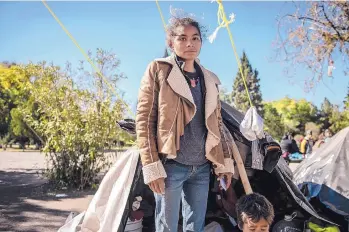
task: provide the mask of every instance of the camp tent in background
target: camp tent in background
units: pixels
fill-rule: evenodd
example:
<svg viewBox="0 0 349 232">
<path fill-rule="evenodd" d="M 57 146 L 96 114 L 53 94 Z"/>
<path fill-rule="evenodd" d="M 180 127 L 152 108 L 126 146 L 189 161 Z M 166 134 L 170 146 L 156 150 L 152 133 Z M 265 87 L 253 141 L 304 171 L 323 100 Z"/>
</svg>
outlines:
<svg viewBox="0 0 349 232">
<path fill-rule="evenodd" d="M 153 223 L 154 221 L 153 215 L 155 206 L 154 197 L 150 189 L 143 182 L 139 153 L 137 149 L 133 148 L 121 155 L 116 162 L 110 169 L 102 181 L 98 190 L 92 200 L 87 210 L 69 221 L 65 225 L 60 228 L 59 232 L 67 232 L 84 231 L 88 232 L 101 231 L 116 232 L 127 231 L 132 219 L 135 198 L 141 196 L 142 200 L 138 210 L 142 210 L 144 217 L 139 221 L 144 231 L 154 231 Z M 286 215 L 295 215 L 294 219 L 304 224 L 307 221 L 311 218 L 315 218 L 326 224 L 331 222 L 321 217 L 303 195 L 297 187 L 292 181 L 292 173 L 285 161 L 280 155 L 262 153 L 264 154 L 263 161 L 263 166 L 261 170 L 252 168 L 253 157 L 252 152 L 252 143 L 243 137 L 239 129 L 240 122 L 243 120 L 243 115 L 235 109 L 222 101 L 222 115 L 225 127 L 234 140 L 244 162 L 247 174 L 253 190 L 267 197 L 273 205 L 275 210 L 275 223 L 282 221 Z M 236 172 L 230 191 L 233 193 L 231 198 L 227 197 L 227 193 L 216 189 L 217 181 L 214 175 L 212 175 L 208 203 L 208 210 L 206 216 L 206 224 L 212 226 L 213 223 L 221 225 L 224 231 L 238 231 L 236 224 L 236 215 L 234 215 L 236 199 L 245 194 L 243 186 L 239 177 Z M 259 144 L 262 147 L 269 143 L 265 140 L 261 140 Z M 126 121 L 128 130 L 131 128 L 130 121 Z"/>
<path fill-rule="evenodd" d="M 336 213 L 333 217 L 344 218 L 349 216 L 349 126 L 339 132 L 331 138 L 329 142 L 325 143 L 318 149 L 306 158 L 297 168 L 294 172 L 294 182 L 303 192 L 308 199 L 320 203 L 328 209 Z"/>
</svg>

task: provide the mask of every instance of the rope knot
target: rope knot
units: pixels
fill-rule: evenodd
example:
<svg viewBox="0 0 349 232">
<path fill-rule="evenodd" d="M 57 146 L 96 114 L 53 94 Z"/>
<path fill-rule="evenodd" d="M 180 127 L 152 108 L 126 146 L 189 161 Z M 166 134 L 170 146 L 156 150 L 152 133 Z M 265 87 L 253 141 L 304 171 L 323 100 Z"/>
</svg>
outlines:
<svg viewBox="0 0 349 232">
<path fill-rule="evenodd" d="M 233 23 L 235 20 L 235 14 L 231 13 L 229 16 L 229 21 L 227 18 L 225 14 L 224 8 L 221 0 L 214 0 L 210 2 L 212 3 L 216 1 L 218 4 L 219 5 L 218 8 L 217 16 L 218 20 L 218 26 L 215 30 L 208 38 L 210 43 L 214 43 L 212 42 L 216 39 L 219 29 L 224 27 L 228 28 L 229 26 L 229 24 Z"/>
</svg>

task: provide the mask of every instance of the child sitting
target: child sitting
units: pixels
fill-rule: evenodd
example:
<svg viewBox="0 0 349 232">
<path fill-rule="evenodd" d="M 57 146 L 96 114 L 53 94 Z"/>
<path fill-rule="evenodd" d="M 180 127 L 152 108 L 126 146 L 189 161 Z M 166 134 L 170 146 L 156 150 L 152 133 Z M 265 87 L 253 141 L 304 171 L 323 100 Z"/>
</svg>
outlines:
<svg viewBox="0 0 349 232">
<path fill-rule="evenodd" d="M 263 196 L 257 193 L 253 193 L 244 196 L 239 199 L 237 203 L 236 208 L 238 224 L 239 228 L 244 232 L 261 232 L 261 231 L 265 232 L 269 231 L 269 228 L 274 218 L 274 210 L 272 204 Z"/>
</svg>

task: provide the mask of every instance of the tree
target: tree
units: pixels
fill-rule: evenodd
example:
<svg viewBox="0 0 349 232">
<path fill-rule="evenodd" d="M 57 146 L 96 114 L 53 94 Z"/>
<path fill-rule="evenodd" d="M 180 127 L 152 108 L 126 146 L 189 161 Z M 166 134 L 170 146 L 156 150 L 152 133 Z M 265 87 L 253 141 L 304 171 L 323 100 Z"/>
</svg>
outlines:
<svg viewBox="0 0 349 232">
<path fill-rule="evenodd" d="M 10 123 L 11 133 L 15 138 L 16 142 L 20 143 L 20 148 L 23 149 L 25 148 L 25 144 L 35 137 L 28 127 L 26 123 L 24 122 L 22 112 L 21 114 L 20 108 L 15 108 L 11 110 L 11 121 Z"/>
<path fill-rule="evenodd" d="M 349 126 L 349 85 L 348 87 L 348 92 L 343 103 L 344 103 L 344 107 L 343 111 L 340 111 L 340 109 L 338 105 L 333 106 L 333 110 L 329 120 L 330 120 L 331 125 L 330 129 L 335 133 L 339 131 L 344 128 Z"/>
<path fill-rule="evenodd" d="M 13 107 L 11 103 L 11 101 L 10 96 L 5 92 L 0 83 L 0 137 L 2 137 L 9 133 L 10 117 L 10 112 Z"/>
<path fill-rule="evenodd" d="M 311 122 L 315 122 L 317 118 L 317 114 L 318 110 L 313 104 L 303 99 L 299 100 L 296 100 L 286 97 L 284 98 L 270 103 L 277 111 L 282 118 L 282 122 L 285 127 L 285 130 L 289 131 L 293 131 L 297 133 L 305 133 L 305 127 L 306 123 Z"/>
<path fill-rule="evenodd" d="M 343 110 L 345 111 L 341 112 L 338 105 L 335 105 L 333 109 L 333 112 L 330 119 L 331 126 L 330 129 L 335 133 L 336 133 L 344 128 L 349 126 L 349 111 L 347 110 Z"/>
<path fill-rule="evenodd" d="M 13 93 L 16 88 L 13 83 L 17 83 L 18 79 L 17 80 L 17 75 L 14 75 L 15 71 L 13 66 L 12 69 L 8 64 L 4 63 L 3 63 L 1 64 L 0 65 L 0 137 L 3 137 L 8 134 L 10 129 L 11 115 L 10 113 L 12 109 L 16 107 L 16 105 L 14 99 Z"/>
<path fill-rule="evenodd" d="M 97 47 L 95 55 L 90 51 L 88 51 L 88 55 L 90 59 L 96 66 L 99 72 L 94 71 L 96 70 L 87 71 L 83 61 L 80 61 L 80 65 L 79 70 L 78 77 L 80 77 L 79 81 L 85 85 L 74 83 L 77 88 L 84 89 L 92 89 L 96 93 L 95 95 L 96 101 L 103 101 L 110 98 L 114 100 L 118 98 L 114 96 L 116 92 L 118 96 L 122 94 L 117 85 L 118 81 L 127 77 L 123 73 L 119 71 L 119 67 L 121 62 L 119 58 L 111 51 L 107 51 Z M 67 68 L 66 68 L 68 75 L 72 76 L 73 72 L 69 64 Z"/>
<path fill-rule="evenodd" d="M 25 121 L 41 135 L 45 143 L 43 149 L 49 160 L 50 165 L 46 172 L 48 178 L 59 186 L 72 186 L 81 189 L 92 186 L 96 183 L 97 174 L 109 166 L 110 162 L 105 154 L 105 149 L 109 150 L 115 143 L 126 136 L 115 121 L 122 120 L 125 110 L 125 106 L 122 100 L 114 96 L 108 87 L 115 87 L 120 75 L 118 68 L 120 62 L 114 54 L 98 49 L 96 55 L 92 57 L 99 66 L 103 75 L 87 71 L 83 64 L 77 75 L 83 79 L 91 78 L 91 82 L 80 83 L 73 74 L 75 73 L 69 65 L 66 69 L 44 63 L 26 65 L 24 70 L 33 80 L 29 88 L 37 106 L 37 111 L 41 117 L 34 117 L 31 111 L 27 108 L 21 109 L 21 113 L 25 116 Z"/>
<path fill-rule="evenodd" d="M 219 97 L 221 98 L 219 99 L 229 104 L 231 104 L 232 103 L 231 98 L 231 94 L 228 93 L 226 89 L 227 88 L 222 87 L 220 90 Z"/>
<path fill-rule="evenodd" d="M 259 115 L 263 117 L 263 111 L 262 96 L 259 83 L 260 79 L 258 77 L 258 72 L 255 68 L 254 70 L 251 65 L 245 52 L 244 51 L 241 60 L 241 65 L 242 71 L 246 80 L 247 87 L 249 91 L 252 103 L 256 108 L 259 114 Z M 234 81 L 232 95 L 232 101 L 237 109 L 244 113 L 250 108 L 250 104 L 248 98 L 248 96 L 245 90 L 245 86 L 243 82 L 243 79 L 240 72 L 238 72 Z"/>
<path fill-rule="evenodd" d="M 324 101 L 321 106 L 321 111 L 319 113 L 319 120 L 322 124 L 322 129 L 327 129 L 331 126 L 330 122 L 330 118 L 332 114 L 333 110 L 333 106 L 327 98 L 325 97 Z"/>
<path fill-rule="evenodd" d="M 269 133 L 274 139 L 280 140 L 285 132 L 285 128 L 283 124 L 281 115 L 277 112 L 276 108 L 274 108 L 272 104 L 268 103 L 265 103 L 263 108 L 264 110 L 264 119 L 265 131 Z"/>
<path fill-rule="evenodd" d="M 28 86 L 30 85 L 30 81 L 29 77 L 25 72 L 20 66 L 13 63 L 11 64 L 3 63 L 0 67 L 0 117 L 0 137 L 7 137 L 7 142 L 10 142 L 12 140 L 19 143 L 23 149 L 25 142 L 32 141 L 32 142 L 37 141 L 37 139 L 27 124 L 23 121 L 23 117 L 20 112 L 19 108 L 26 108 L 31 109 L 31 112 L 34 112 L 33 101 L 31 101 L 31 97 L 28 90 Z"/>
<path fill-rule="evenodd" d="M 344 109 L 347 110 L 349 110 L 349 84 L 348 86 L 347 95 L 346 96 L 344 102 L 343 100 L 344 105 Z"/>
<path fill-rule="evenodd" d="M 284 15 L 278 19 L 278 26 L 279 30 L 275 45 L 276 45 L 276 61 L 287 62 L 290 66 L 287 73 L 291 73 L 290 67 L 294 71 L 300 67 L 304 67 L 311 71 L 311 76 L 306 78 L 305 83 L 305 89 L 308 90 L 314 87 L 316 83 L 322 80 L 324 73 L 328 71 L 335 59 L 343 61 L 344 73 L 348 75 L 349 61 L 349 1 L 312 1 L 308 2 L 291 2 L 295 5 L 294 13 Z M 328 76 L 333 76 L 329 72 Z"/>
</svg>

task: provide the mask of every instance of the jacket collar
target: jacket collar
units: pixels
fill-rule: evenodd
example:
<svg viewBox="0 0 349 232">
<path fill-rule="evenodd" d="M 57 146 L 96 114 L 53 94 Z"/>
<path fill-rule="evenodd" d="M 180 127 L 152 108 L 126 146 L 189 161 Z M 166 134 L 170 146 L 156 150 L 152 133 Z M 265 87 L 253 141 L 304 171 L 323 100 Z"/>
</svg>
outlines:
<svg viewBox="0 0 349 232">
<path fill-rule="evenodd" d="M 156 59 L 156 61 L 163 62 L 170 64 L 172 68 L 167 79 L 168 83 L 173 90 L 175 92 L 182 97 L 188 100 L 194 107 L 196 113 L 196 106 L 194 102 L 192 94 L 188 84 L 182 72 L 182 68 L 184 67 L 184 62 L 179 57 L 179 63 L 177 63 L 177 57 L 174 53 L 168 57 Z M 218 86 L 220 82 L 217 76 L 213 73 L 206 69 L 200 64 L 199 59 L 194 60 L 200 68 L 203 74 L 205 83 L 206 90 L 205 105 L 205 115 L 206 119 L 213 113 L 217 106 L 218 102 Z"/>
</svg>

